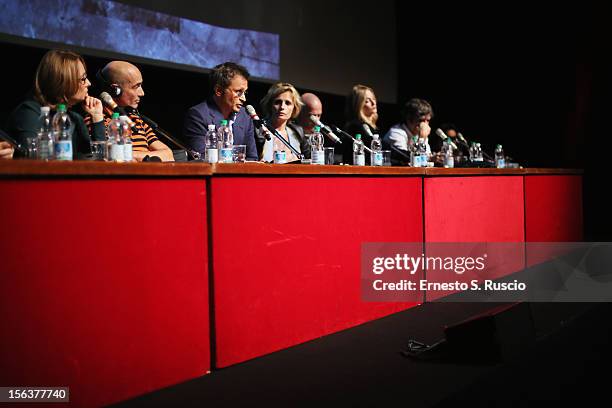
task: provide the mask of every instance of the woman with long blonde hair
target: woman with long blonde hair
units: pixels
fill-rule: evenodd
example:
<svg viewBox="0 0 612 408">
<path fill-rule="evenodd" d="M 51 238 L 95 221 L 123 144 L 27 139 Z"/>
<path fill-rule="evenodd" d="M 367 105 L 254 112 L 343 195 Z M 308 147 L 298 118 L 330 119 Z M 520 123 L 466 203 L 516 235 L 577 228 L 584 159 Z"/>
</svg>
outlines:
<svg viewBox="0 0 612 408">
<path fill-rule="evenodd" d="M 377 103 L 377 99 L 373 89 L 364 85 L 358 84 L 352 87 L 351 92 L 347 98 L 346 109 L 346 121 L 345 128 L 347 132 L 353 136 L 360 133 L 365 146 L 369 147 L 371 143 L 373 134 L 379 134 L 380 131 L 377 125 L 378 118 Z M 349 140 L 343 143 L 343 160 L 345 164 L 352 164 L 353 156 L 352 144 Z M 366 154 L 366 164 L 369 164 L 369 155 Z"/>
</svg>

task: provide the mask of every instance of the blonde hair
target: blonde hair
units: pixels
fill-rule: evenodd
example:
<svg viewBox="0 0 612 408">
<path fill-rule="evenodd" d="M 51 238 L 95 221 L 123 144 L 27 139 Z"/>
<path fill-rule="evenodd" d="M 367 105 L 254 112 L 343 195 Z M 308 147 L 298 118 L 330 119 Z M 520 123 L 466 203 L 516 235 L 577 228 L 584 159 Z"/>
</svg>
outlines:
<svg viewBox="0 0 612 408">
<path fill-rule="evenodd" d="M 294 86 L 289 83 L 279 82 L 272 85 L 269 89 L 267 93 L 261 101 L 260 104 L 265 116 L 270 117 L 272 114 L 272 106 L 275 98 L 284 93 L 289 91 L 291 94 L 292 101 L 294 105 L 293 111 L 290 119 L 295 119 L 299 114 L 304 105 L 298 92 Z"/>
<path fill-rule="evenodd" d="M 347 123 L 356 122 L 365 122 L 373 128 L 377 128 L 376 123 L 378 119 L 378 114 L 376 113 L 370 118 L 365 117 L 363 113 L 363 106 L 365 105 L 366 97 L 366 92 L 369 91 L 375 96 L 374 90 L 367 86 L 359 84 L 353 86 L 351 93 L 347 99 L 346 111 Z"/>
<path fill-rule="evenodd" d="M 80 61 L 86 69 L 86 65 L 83 57 L 73 52 L 65 50 L 49 50 L 43 57 L 40 62 L 36 71 L 34 87 L 34 97 L 42 105 L 55 105 L 59 103 L 67 103 L 70 97 L 76 94 L 80 87 L 80 81 L 78 69 L 78 62 Z"/>
</svg>

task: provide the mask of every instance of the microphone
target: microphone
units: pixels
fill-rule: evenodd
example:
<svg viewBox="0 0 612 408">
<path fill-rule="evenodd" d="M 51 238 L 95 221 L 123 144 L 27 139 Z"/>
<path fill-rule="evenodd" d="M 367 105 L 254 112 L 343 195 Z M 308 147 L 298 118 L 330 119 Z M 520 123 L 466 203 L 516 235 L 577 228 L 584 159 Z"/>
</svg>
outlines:
<svg viewBox="0 0 612 408">
<path fill-rule="evenodd" d="M 342 143 L 339 137 L 333 133 L 331 129 L 327 126 L 322 123 L 315 115 L 310 115 L 309 118 L 316 126 L 319 126 L 323 134 L 324 134 L 330 139 L 336 143 L 338 143 L 342 144 Z"/>
<path fill-rule="evenodd" d="M 124 116 L 130 127 L 134 132 L 136 125 L 130 118 L 126 111 L 122 107 L 118 106 L 111 96 L 107 92 L 103 92 L 100 94 L 100 98 L 104 104 L 105 104 L 115 112 L 119 112 L 120 116 Z"/>
<path fill-rule="evenodd" d="M 365 133 L 370 137 L 373 138 L 373 133 L 372 133 L 370 128 L 366 123 L 362 123 L 362 128 L 363 128 Z"/>
<path fill-rule="evenodd" d="M 116 111 L 123 115 L 126 115 L 125 110 L 117 105 L 117 104 L 110 95 L 106 92 L 102 92 L 100 95 L 100 98 L 104 104 L 105 104 L 109 107 L 114 111 Z"/>
<path fill-rule="evenodd" d="M 353 136 L 348 133 L 340 128 L 334 125 L 331 125 L 331 126 L 335 133 L 341 134 L 355 142 L 356 140 Z M 367 152 L 372 153 L 372 151 L 369 147 L 364 144 L 364 148 Z"/>
<path fill-rule="evenodd" d="M 457 150 L 457 146 L 456 145 L 442 130 L 443 129 L 438 128 L 435 132 L 437 136 L 441 138 L 443 141 L 448 140 L 453 149 Z"/>
<path fill-rule="evenodd" d="M 464 137 L 459 131 L 457 134 L 457 136 L 459 139 L 460 140 L 467 146 L 468 145 L 467 141 Z"/>
<path fill-rule="evenodd" d="M 267 140 L 271 140 L 270 134 L 272 134 L 294 153 L 297 158 L 302 159 L 303 155 L 299 152 L 291 145 L 289 141 L 285 140 L 283 136 L 275 129 L 270 130 L 266 122 L 258 117 L 255 110 L 251 105 L 247 105 L 245 108 L 250 117 L 253 119 L 255 125 L 263 131 L 265 136 Z"/>
<path fill-rule="evenodd" d="M 271 139 L 270 131 L 269 131 L 264 122 L 264 121 L 259 118 L 255 110 L 252 105 L 247 105 L 246 110 L 248 114 L 254 122 L 255 126 L 263 132 L 266 139 L 266 140 L 270 141 Z"/>
</svg>

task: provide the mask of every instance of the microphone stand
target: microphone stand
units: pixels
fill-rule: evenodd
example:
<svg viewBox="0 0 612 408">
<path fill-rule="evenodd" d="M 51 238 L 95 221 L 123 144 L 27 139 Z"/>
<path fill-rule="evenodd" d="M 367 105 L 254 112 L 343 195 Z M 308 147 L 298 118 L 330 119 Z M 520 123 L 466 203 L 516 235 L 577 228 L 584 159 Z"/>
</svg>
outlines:
<svg viewBox="0 0 612 408">
<path fill-rule="evenodd" d="M 343 130 L 338 127 L 334 125 L 327 125 L 330 126 L 335 133 L 339 133 L 349 138 L 354 142 L 357 140 L 352 136 Z M 371 154 L 372 152 L 373 151 L 364 144 L 363 145 L 365 150 L 369 152 Z"/>
<path fill-rule="evenodd" d="M 141 114 L 137 111 L 134 112 L 156 132 L 180 148 L 185 150 L 192 159 L 196 161 L 202 161 L 201 153 L 188 148 L 174 138 L 166 131 L 160 127 L 159 127 L 157 123 L 151 119 Z"/>
<path fill-rule="evenodd" d="M 261 123 L 278 139 L 287 147 L 293 152 L 296 157 L 301 160 L 305 157 L 293 147 L 274 127 L 269 126 L 267 122 L 263 119 L 260 119 Z"/>
</svg>

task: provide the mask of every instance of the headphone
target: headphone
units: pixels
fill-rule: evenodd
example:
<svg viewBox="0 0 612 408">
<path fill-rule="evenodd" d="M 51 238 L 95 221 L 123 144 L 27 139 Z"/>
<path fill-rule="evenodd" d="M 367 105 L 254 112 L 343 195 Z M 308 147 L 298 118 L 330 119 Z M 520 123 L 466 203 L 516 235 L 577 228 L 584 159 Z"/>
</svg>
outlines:
<svg viewBox="0 0 612 408">
<path fill-rule="evenodd" d="M 119 98 L 122 94 L 122 90 L 120 86 L 116 84 L 112 84 L 103 76 L 102 70 L 98 70 L 96 74 L 96 78 L 100 87 L 105 91 L 109 93 L 113 98 Z"/>
</svg>

